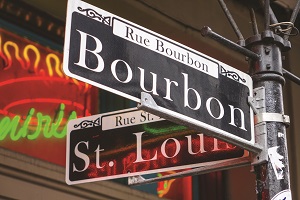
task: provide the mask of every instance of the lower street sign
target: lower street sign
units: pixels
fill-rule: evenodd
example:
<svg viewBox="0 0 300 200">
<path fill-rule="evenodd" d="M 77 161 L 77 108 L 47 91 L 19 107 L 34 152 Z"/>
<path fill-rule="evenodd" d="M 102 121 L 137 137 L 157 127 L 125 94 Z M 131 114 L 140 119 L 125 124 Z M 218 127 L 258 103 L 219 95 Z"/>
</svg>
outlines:
<svg viewBox="0 0 300 200">
<path fill-rule="evenodd" d="M 67 14 L 63 70 L 67 75 L 137 102 L 141 101 L 141 92 L 150 94 L 157 106 L 158 113 L 164 113 L 163 118 L 181 123 L 215 137 L 250 150 L 249 146 L 254 145 L 254 136 L 253 113 L 247 101 L 248 97 L 252 95 L 252 80 L 250 76 L 217 60 L 161 35 L 101 9 L 79 0 L 69 0 Z"/>
<path fill-rule="evenodd" d="M 147 112 L 135 109 L 129 109 L 72 120 L 68 124 L 67 138 L 66 171 L 66 183 L 73 184 L 103 180 L 174 170 L 185 169 L 204 166 L 222 161 L 234 161 L 238 159 L 243 159 L 248 156 L 248 152 L 242 149 L 217 139 L 205 136 L 201 133 L 190 130 L 183 126 L 175 124 Z"/>
</svg>

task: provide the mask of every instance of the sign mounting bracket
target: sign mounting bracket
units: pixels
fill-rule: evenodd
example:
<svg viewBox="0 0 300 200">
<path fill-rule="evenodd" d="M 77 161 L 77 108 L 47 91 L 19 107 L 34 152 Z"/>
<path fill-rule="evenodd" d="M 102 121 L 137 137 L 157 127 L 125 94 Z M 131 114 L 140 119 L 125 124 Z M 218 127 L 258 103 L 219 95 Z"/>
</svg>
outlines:
<svg viewBox="0 0 300 200">
<path fill-rule="evenodd" d="M 250 163 L 249 157 L 245 157 L 243 158 L 230 160 L 228 161 L 219 161 L 215 163 L 213 163 L 209 165 L 196 168 L 184 171 L 178 172 L 174 174 L 167 175 L 159 177 L 146 179 L 140 175 L 136 176 L 128 177 L 128 185 L 132 186 L 135 185 L 140 185 L 153 183 L 166 180 L 185 177 L 186 176 L 191 176 L 204 174 L 221 170 L 225 170 L 234 168 L 239 167 L 247 166 L 251 164 Z"/>
<path fill-rule="evenodd" d="M 279 122 L 283 123 L 287 126 L 291 125 L 290 124 L 290 119 L 288 115 L 281 114 L 277 113 L 258 113 L 255 117 L 255 121 L 256 123 L 267 122 Z"/>
<path fill-rule="evenodd" d="M 179 116 L 173 115 L 175 114 L 158 106 L 151 95 L 150 94 L 145 92 L 141 92 L 141 100 L 139 104 L 137 106 L 138 109 L 146 111 L 162 117 L 166 119 L 185 126 L 198 131 L 203 131 L 203 129 L 199 129 L 198 125 L 193 123 L 193 122 Z M 226 135 L 221 133 L 217 133 L 207 130 L 205 130 L 205 134 L 225 141 L 238 146 L 252 152 L 257 153 L 261 152 L 262 151 L 262 147 L 257 144 L 253 144 L 247 143 L 239 138 L 233 137 L 230 135 Z"/>
<path fill-rule="evenodd" d="M 255 134 L 256 132 L 255 138 L 255 142 L 259 144 L 259 145 L 263 147 L 263 149 L 260 153 L 254 154 L 252 154 L 252 160 L 251 165 L 253 166 L 267 162 L 268 162 L 267 145 L 267 129 L 266 122 L 261 122 L 259 123 L 255 123 Z M 265 87 L 259 87 L 253 89 L 253 97 L 248 97 L 248 102 L 250 106 L 251 106 L 255 114 L 255 117 L 261 113 L 265 113 L 266 112 L 266 108 L 265 99 L 266 101 L 265 92 Z"/>
</svg>

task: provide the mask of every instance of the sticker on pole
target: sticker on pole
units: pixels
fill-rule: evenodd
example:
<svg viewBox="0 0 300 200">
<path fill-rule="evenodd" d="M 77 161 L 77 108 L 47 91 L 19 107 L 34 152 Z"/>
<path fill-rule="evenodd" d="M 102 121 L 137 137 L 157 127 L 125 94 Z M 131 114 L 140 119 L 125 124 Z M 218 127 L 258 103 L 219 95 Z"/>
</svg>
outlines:
<svg viewBox="0 0 300 200">
<path fill-rule="evenodd" d="M 273 197 L 272 200 L 292 200 L 292 198 L 291 191 L 289 190 L 286 190 L 282 191 Z"/>
</svg>

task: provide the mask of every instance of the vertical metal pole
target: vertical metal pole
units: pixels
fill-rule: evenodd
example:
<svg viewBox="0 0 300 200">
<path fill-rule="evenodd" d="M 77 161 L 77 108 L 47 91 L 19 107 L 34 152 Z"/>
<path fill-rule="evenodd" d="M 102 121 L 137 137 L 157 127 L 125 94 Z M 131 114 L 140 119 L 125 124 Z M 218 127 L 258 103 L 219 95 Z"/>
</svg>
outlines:
<svg viewBox="0 0 300 200">
<path fill-rule="evenodd" d="M 254 34 L 255 35 L 259 34 L 257 23 L 254 10 L 253 8 L 250 8 L 250 16 L 252 27 L 253 32 Z"/>
<path fill-rule="evenodd" d="M 251 18 L 255 35 L 249 38 L 245 42 L 246 48 L 252 51 L 245 51 L 242 47 L 238 47 L 212 31 L 206 27 L 201 30 L 202 36 L 208 36 L 226 46 L 246 55 L 250 58 L 250 73 L 253 79 L 254 89 L 259 89 L 263 88 L 264 94 L 263 96 L 265 105 L 261 105 L 263 109 L 260 108 L 256 116 L 261 118 L 256 123 L 256 137 L 261 139 L 262 135 L 266 135 L 265 141 L 267 141 L 266 147 L 260 155 L 269 159 L 258 162 L 253 162 L 254 168 L 256 175 L 256 191 L 258 200 L 291 200 L 292 196 L 290 188 L 290 181 L 288 156 L 286 134 L 286 128 L 287 122 L 284 112 L 282 87 L 285 82 L 283 75 L 283 70 L 281 56 L 282 51 L 286 51 L 291 48 L 290 43 L 279 36 L 274 34 L 270 29 L 270 22 L 278 21 L 270 7 L 270 0 L 264 0 L 265 31 L 259 34 L 257 29 L 256 22 L 253 10 L 251 10 Z M 218 1 L 222 3 L 221 6 L 227 10 L 224 4 L 223 0 Z M 300 0 L 298 0 L 299 7 L 296 7 L 297 14 L 300 7 Z M 259 160 L 258 156 L 256 159 Z"/>
<path fill-rule="evenodd" d="M 268 155 L 268 162 L 254 166 L 254 168 L 256 175 L 256 184 L 257 200 L 291 200 L 291 195 L 290 186 L 289 167 L 286 138 L 286 126 L 283 119 L 274 120 L 270 118 L 265 118 L 267 134 L 267 147 L 266 152 Z M 275 118 L 277 116 L 284 116 L 283 97 L 282 87 L 285 81 L 282 74 L 282 70 L 281 49 L 283 45 L 278 39 L 276 35 L 274 36 L 272 32 L 267 30 L 259 36 L 254 36 L 250 39 L 250 43 L 245 45 L 255 53 L 261 55 L 261 60 L 250 60 L 250 69 L 254 84 L 254 88 L 263 87 L 265 88 L 265 112 L 268 113 Z"/>
<path fill-rule="evenodd" d="M 269 24 L 270 26 L 270 0 L 265 0 L 264 10 L 266 11 L 264 11 L 265 15 L 265 30 L 269 30 L 270 29 Z"/>
<path fill-rule="evenodd" d="M 285 82 L 282 72 L 283 71 L 281 51 L 286 47 L 281 38 L 270 31 L 270 12 L 273 17 L 270 7 L 270 0 L 265 0 L 264 8 L 265 20 L 265 30 L 260 37 L 254 36 L 250 39 L 248 48 L 261 56 L 261 60 L 250 60 L 250 72 L 253 78 L 254 88 L 265 87 L 265 109 L 262 109 L 262 112 L 272 114 L 268 116 L 284 116 L 283 94 L 282 87 Z M 292 198 L 290 187 L 289 165 L 286 136 L 286 125 L 283 118 L 275 120 L 267 118 L 263 120 L 266 124 L 267 150 L 266 148 L 264 153 L 268 155 L 268 161 L 254 166 L 254 170 L 256 174 L 256 184 L 257 200 L 291 200 Z"/>
</svg>

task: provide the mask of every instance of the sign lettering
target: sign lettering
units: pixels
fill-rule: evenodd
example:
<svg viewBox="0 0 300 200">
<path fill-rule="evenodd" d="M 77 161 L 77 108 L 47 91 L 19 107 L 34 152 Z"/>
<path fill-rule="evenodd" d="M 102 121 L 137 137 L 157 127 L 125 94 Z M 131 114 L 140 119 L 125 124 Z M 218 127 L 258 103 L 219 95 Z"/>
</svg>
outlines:
<svg viewBox="0 0 300 200">
<path fill-rule="evenodd" d="M 183 126 L 172 123 L 154 115 L 141 110 L 131 109 L 127 109 L 111 113 L 101 114 L 83 118 L 72 120 L 68 123 L 67 144 L 66 179 L 68 184 L 73 184 L 118 178 L 173 170 L 177 170 L 207 165 L 212 162 L 216 163 L 230 159 L 238 159 L 249 155 L 244 150 L 215 138 L 208 137 L 199 132 L 193 131 Z"/>
<path fill-rule="evenodd" d="M 247 101 L 248 96 L 252 96 L 252 81 L 250 76 L 217 60 L 149 30 L 98 8 L 78 0 L 71 0 L 69 4 L 67 18 L 67 29 L 65 42 L 63 70 L 67 75 L 137 102 L 141 102 L 141 93 L 145 92 L 151 95 L 157 106 L 157 110 L 165 113 L 164 118 L 171 120 L 180 119 L 182 124 L 193 124 L 197 129 L 215 137 L 219 137 L 235 144 L 242 144 L 242 146 L 254 145 L 253 113 Z M 123 120 L 119 119 L 120 125 Z"/>
</svg>

